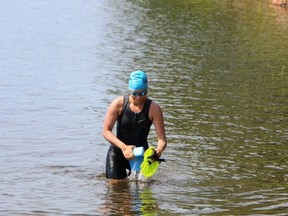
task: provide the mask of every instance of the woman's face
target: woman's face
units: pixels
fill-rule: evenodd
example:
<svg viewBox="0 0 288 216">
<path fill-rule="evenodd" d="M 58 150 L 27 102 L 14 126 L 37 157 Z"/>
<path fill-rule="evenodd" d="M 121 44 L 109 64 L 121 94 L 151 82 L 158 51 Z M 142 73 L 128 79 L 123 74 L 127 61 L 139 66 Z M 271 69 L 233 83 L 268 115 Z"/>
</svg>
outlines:
<svg viewBox="0 0 288 216">
<path fill-rule="evenodd" d="M 136 90 L 131 90 L 129 91 L 131 96 L 133 99 L 134 100 L 138 102 L 143 102 L 147 99 L 147 95 L 148 91 L 146 90 L 140 90 L 134 91 Z"/>
</svg>

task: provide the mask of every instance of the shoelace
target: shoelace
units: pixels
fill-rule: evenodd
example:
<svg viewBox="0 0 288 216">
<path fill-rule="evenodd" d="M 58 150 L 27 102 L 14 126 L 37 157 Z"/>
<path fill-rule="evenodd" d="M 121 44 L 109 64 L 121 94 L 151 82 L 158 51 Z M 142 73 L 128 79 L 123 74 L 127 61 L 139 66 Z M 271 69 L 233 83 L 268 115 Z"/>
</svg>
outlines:
<svg viewBox="0 0 288 216">
<path fill-rule="evenodd" d="M 159 158 L 159 157 L 155 149 L 153 149 L 153 155 L 152 155 L 146 158 L 156 161 L 160 162 L 159 163 L 160 165 L 161 162 L 165 162 L 166 160 L 167 159 L 163 159 Z M 151 165 L 153 163 L 150 161 L 147 162 Z"/>
</svg>

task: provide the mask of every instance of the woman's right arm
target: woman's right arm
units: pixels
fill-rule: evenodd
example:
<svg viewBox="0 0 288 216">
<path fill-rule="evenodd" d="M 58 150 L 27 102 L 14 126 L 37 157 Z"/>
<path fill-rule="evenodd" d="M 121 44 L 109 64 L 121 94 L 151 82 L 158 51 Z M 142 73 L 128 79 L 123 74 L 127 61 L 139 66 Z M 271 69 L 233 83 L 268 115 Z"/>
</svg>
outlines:
<svg viewBox="0 0 288 216">
<path fill-rule="evenodd" d="M 133 151 L 132 153 L 133 146 L 127 145 L 117 138 L 112 131 L 115 124 L 119 115 L 121 114 L 123 105 L 123 97 L 119 97 L 112 101 L 112 102 L 108 108 L 104 121 L 102 133 L 103 137 L 111 144 L 116 146 L 121 149 L 126 159 L 129 159 L 133 158 Z"/>
</svg>

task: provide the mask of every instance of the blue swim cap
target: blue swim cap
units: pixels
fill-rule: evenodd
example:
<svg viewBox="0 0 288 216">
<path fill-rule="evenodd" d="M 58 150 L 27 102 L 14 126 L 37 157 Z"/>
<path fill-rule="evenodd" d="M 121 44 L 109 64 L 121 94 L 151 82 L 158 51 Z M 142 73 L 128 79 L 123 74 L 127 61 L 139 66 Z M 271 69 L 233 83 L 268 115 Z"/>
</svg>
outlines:
<svg viewBox="0 0 288 216">
<path fill-rule="evenodd" d="M 135 71 L 130 74 L 129 83 L 129 89 L 132 90 L 138 91 L 139 90 L 147 90 L 148 88 L 148 82 L 147 78 L 146 73 L 140 70 L 136 71 Z"/>
</svg>

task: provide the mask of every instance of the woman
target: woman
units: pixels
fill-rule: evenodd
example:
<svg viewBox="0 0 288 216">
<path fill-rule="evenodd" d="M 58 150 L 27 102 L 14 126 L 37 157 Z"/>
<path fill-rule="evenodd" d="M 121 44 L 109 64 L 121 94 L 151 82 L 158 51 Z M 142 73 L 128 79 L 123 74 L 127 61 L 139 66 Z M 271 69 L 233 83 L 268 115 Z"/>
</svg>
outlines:
<svg viewBox="0 0 288 216">
<path fill-rule="evenodd" d="M 145 150 L 148 148 L 148 144 L 147 139 L 152 122 L 155 128 L 158 140 L 156 151 L 159 157 L 160 157 L 167 144 L 165 132 L 163 113 L 159 105 L 147 97 L 148 89 L 148 80 L 145 72 L 139 70 L 131 73 L 129 80 L 129 94 L 125 96 L 120 96 L 113 100 L 108 109 L 104 122 L 102 134 L 107 141 L 111 143 L 107 154 L 106 163 L 106 178 L 117 180 L 126 178 L 131 172 L 130 164 L 128 160 L 133 159 L 133 148 L 143 146 Z M 112 130 L 117 121 L 117 135 L 115 136 Z M 127 175 L 126 169 L 130 171 Z"/>
</svg>

